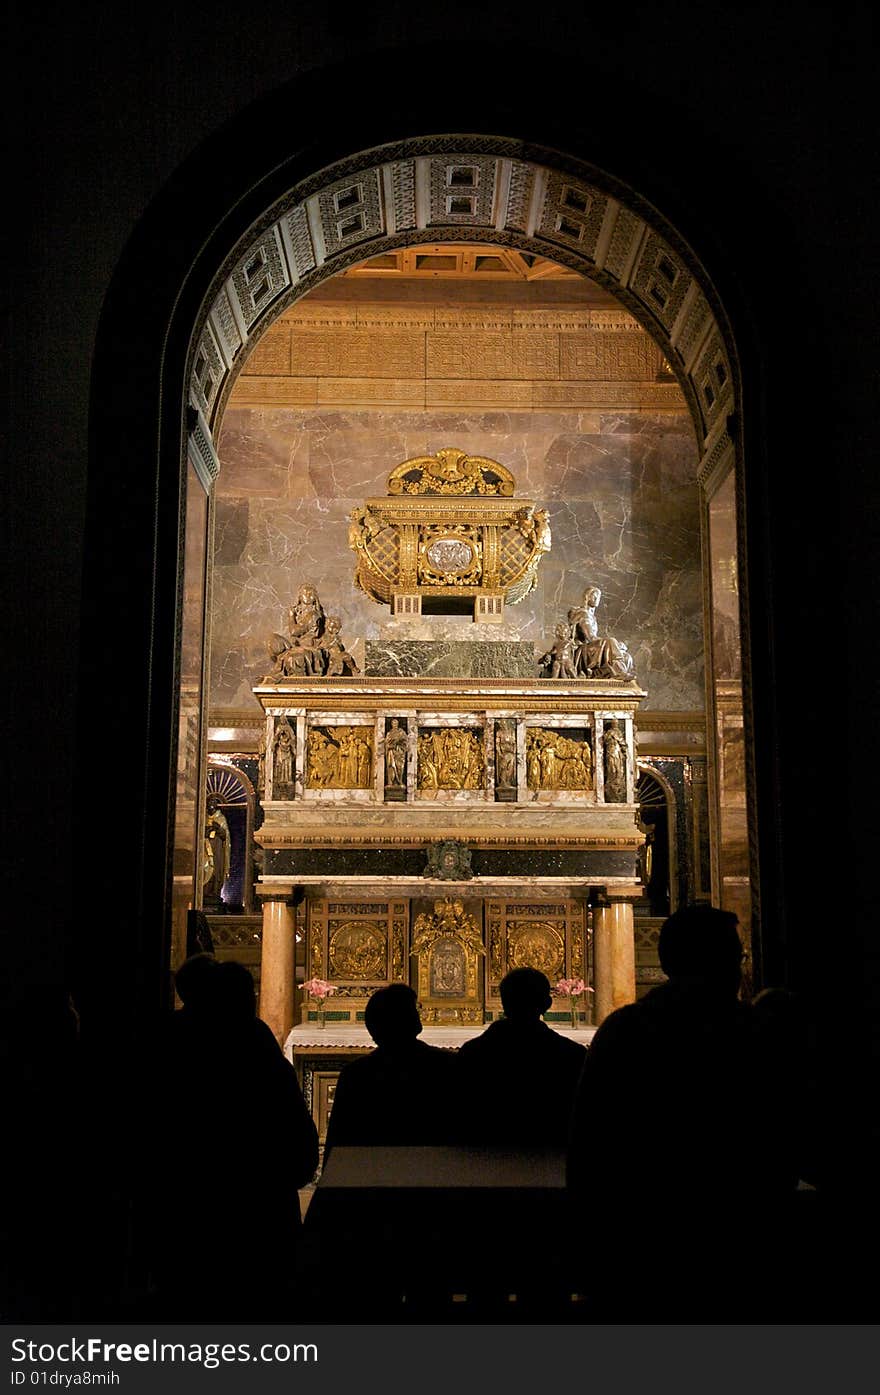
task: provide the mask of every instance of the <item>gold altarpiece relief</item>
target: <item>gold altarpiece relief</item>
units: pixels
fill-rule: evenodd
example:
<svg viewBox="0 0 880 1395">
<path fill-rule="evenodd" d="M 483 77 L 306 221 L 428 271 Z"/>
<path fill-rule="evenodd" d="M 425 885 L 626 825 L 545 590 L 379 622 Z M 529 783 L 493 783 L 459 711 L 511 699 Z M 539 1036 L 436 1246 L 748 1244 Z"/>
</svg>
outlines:
<svg viewBox="0 0 880 1395">
<path fill-rule="evenodd" d="M 308 901 L 306 962 L 309 976 L 325 978 L 337 989 L 327 1002 L 327 1009 L 339 1024 L 360 1022 L 367 999 L 375 989 L 391 982 L 409 982 L 418 993 L 424 1025 L 478 1025 L 500 1014 L 499 983 L 509 970 L 520 967 L 539 968 L 553 984 L 560 978 L 589 978 L 589 963 L 586 903 L 579 900 L 484 900 L 451 894 L 439 897 L 378 901 L 312 899 Z M 309 1006 L 303 1006 L 303 1021 L 309 1021 Z"/>
</svg>

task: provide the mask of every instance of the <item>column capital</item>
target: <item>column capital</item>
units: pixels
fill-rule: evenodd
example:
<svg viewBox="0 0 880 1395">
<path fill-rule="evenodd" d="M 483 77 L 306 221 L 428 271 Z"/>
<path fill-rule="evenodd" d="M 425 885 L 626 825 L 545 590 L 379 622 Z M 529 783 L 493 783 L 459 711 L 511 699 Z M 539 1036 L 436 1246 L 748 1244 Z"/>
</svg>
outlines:
<svg viewBox="0 0 880 1395">
<path fill-rule="evenodd" d="M 278 901 L 296 908 L 301 903 L 305 896 L 304 887 L 293 885 L 288 881 L 279 881 L 277 882 L 266 882 L 259 884 L 255 887 L 255 893 L 263 902 Z"/>
</svg>

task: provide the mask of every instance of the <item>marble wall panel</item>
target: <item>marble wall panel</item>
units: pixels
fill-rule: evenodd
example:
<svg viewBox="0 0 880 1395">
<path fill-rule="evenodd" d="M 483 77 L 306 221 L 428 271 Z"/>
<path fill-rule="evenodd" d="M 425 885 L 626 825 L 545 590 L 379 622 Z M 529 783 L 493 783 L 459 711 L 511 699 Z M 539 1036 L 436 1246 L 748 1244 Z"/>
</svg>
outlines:
<svg viewBox="0 0 880 1395">
<path fill-rule="evenodd" d="M 547 506 L 553 535 L 552 550 L 540 563 L 537 588 L 517 606 L 505 608 L 505 621 L 519 637 L 544 652 L 556 622 L 579 601 L 588 583 L 601 586 L 600 625 L 629 643 L 648 709 L 693 711 L 703 709 L 703 652 L 697 457 L 690 420 L 684 412 L 439 410 L 415 411 L 329 409 L 227 410 L 218 446 L 222 469 L 218 480 L 212 626 L 212 705 L 245 708 L 255 704 L 250 689 L 269 669 L 266 638 L 282 626 L 296 587 L 308 580 L 316 586 L 326 611 L 342 617 L 342 640 L 357 656 L 365 640 L 381 640 L 390 614 L 354 587 L 354 559 L 347 545 L 348 513 L 368 497 L 385 497 L 389 470 L 405 459 L 452 445 L 500 460 L 514 472 L 518 496 Z M 445 640 L 476 638 L 471 619 L 438 616 Z"/>
</svg>

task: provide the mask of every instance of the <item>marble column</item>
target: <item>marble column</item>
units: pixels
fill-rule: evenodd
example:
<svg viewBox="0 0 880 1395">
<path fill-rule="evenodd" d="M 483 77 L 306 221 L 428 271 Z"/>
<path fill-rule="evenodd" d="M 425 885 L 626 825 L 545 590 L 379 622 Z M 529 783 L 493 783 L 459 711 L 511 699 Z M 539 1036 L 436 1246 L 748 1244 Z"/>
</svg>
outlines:
<svg viewBox="0 0 880 1395">
<path fill-rule="evenodd" d="M 188 923 L 188 915 L 193 903 L 193 875 L 185 876 L 174 876 L 172 894 L 171 940 L 170 968 L 173 975 L 187 957 Z"/>
<path fill-rule="evenodd" d="M 634 1002 L 636 997 L 634 931 L 632 898 L 617 897 L 609 894 L 603 904 L 595 905 L 593 911 L 593 1002 L 594 1024 L 599 1025 L 608 1014 L 620 1006 Z"/>
<path fill-rule="evenodd" d="M 270 1028 L 282 1046 L 294 1023 L 295 971 L 295 912 L 287 896 L 270 896 L 263 899 L 260 998 L 260 1017 Z"/>
</svg>

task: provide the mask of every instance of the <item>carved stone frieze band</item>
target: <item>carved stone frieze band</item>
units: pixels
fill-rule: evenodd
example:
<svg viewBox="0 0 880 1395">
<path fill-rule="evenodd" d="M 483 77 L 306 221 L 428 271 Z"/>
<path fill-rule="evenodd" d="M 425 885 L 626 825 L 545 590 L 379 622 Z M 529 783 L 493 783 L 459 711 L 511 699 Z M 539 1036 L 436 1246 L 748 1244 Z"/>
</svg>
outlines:
<svg viewBox="0 0 880 1395">
<path fill-rule="evenodd" d="M 620 295 L 623 304 L 655 336 L 669 362 L 678 365 L 689 401 L 705 436 L 732 387 L 731 358 L 715 308 L 716 296 L 686 247 L 661 217 L 615 180 L 558 154 L 497 137 L 447 135 L 420 139 L 359 154 L 308 179 L 271 207 L 227 258 L 208 297 L 192 348 L 189 372 L 190 398 L 212 428 L 245 353 L 287 306 L 327 277 L 362 260 L 365 242 L 374 255 L 397 245 L 443 240 L 492 242 L 538 253 L 591 276 Z M 696 331 L 706 346 L 693 370 L 686 360 Z M 679 319 L 688 304 L 695 309 L 685 325 Z"/>
</svg>

